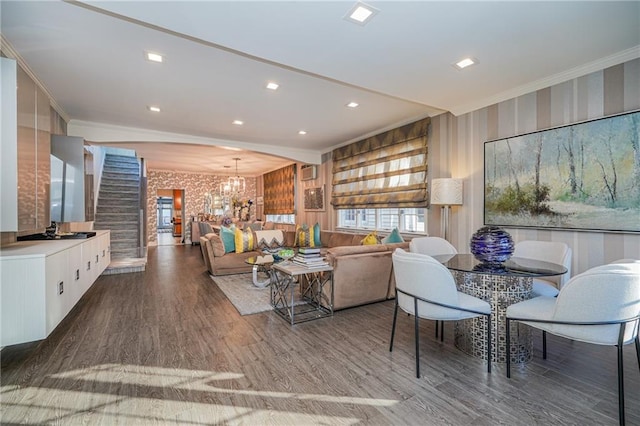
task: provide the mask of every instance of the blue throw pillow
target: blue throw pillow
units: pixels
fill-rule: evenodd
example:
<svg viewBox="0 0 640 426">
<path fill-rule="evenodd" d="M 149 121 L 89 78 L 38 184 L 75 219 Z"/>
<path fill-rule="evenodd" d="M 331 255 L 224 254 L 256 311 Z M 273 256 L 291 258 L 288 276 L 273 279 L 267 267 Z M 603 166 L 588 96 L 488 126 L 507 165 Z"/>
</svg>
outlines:
<svg viewBox="0 0 640 426">
<path fill-rule="evenodd" d="M 222 240 L 225 249 L 225 253 L 235 252 L 235 229 L 230 228 L 222 226 L 220 232 L 220 236 Z"/>
<path fill-rule="evenodd" d="M 404 242 L 404 241 L 397 227 L 392 230 L 392 231 L 389 235 L 382 240 L 382 243 L 385 244 L 396 243 L 400 243 Z"/>
<path fill-rule="evenodd" d="M 320 227 L 319 223 L 316 223 L 313 228 L 313 232 L 314 244 L 315 247 L 321 247 L 322 245 L 320 231 Z"/>
</svg>

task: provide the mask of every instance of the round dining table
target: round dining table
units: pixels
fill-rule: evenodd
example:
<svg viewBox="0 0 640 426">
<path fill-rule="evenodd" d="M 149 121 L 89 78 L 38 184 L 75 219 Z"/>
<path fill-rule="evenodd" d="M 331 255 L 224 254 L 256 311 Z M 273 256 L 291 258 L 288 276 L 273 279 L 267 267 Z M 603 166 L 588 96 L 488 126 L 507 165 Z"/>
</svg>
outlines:
<svg viewBox="0 0 640 426">
<path fill-rule="evenodd" d="M 491 305 L 492 329 L 492 362 L 506 363 L 506 310 L 509 305 L 532 298 L 533 278 L 556 276 L 565 274 L 568 270 L 562 265 L 530 259 L 513 257 L 502 263 L 496 264 L 483 263 L 470 254 L 450 254 L 432 256 L 450 270 L 455 280 L 458 290 L 486 301 Z M 457 322 L 455 328 L 455 345 L 464 352 L 475 357 L 486 359 L 486 336 L 487 320 L 485 316 Z M 511 322 L 511 363 L 521 363 L 529 361 L 532 357 L 533 345 L 529 327 L 517 327 L 517 322 Z"/>
</svg>

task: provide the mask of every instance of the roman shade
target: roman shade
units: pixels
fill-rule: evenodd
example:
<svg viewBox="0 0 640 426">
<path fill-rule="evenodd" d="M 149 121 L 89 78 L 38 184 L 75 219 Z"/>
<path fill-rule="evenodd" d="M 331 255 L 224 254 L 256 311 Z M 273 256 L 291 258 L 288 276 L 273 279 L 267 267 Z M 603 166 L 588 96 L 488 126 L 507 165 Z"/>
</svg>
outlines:
<svg viewBox="0 0 640 426">
<path fill-rule="evenodd" d="M 427 181 L 427 135 L 430 119 L 426 118 L 336 149 L 332 152 L 333 162 L 333 187 L 331 203 L 335 209 L 373 208 L 426 207 L 428 202 Z"/>
<path fill-rule="evenodd" d="M 295 214 L 295 193 L 296 163 L 268 173 L 263 176 L 264 192 L 264 214 Z"/>
</svg>

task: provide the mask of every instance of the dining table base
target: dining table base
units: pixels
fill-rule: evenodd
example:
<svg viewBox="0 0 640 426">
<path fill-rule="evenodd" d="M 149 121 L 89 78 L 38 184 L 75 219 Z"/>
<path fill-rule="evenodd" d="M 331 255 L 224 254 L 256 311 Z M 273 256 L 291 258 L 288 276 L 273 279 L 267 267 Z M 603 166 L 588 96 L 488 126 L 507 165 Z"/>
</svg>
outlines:
<svg viewBox="0 0 640 426">
<path fill-rule="evenodd" d="M 491 350 L 492 362 L 506 363 L 506 353 L 508 345 L 506 343 L 506 310 L 509 305 L 531 298 L 533 278 L 529 277 L 496 275 L 451 270 L 459 291 L 481 299 L 491 304 L 492 332 Z M 455 328 L 455 345 L 464 352 L 475 357 L 486 359 L 486 336 L 487 320 L 485 316 L 457 322 Z M 523 363 L 531 360 L 533 348 L 532 336 L 529 327 L 518 327 L 518 323 L 514 321 L 511 324 L 511 363 Z"/>
</svg>

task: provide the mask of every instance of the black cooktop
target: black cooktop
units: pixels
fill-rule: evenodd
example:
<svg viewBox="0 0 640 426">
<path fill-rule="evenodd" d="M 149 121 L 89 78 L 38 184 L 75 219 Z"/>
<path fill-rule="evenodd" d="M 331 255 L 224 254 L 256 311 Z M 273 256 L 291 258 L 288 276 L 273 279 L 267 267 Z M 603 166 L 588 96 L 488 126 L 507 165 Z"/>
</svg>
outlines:
<svg viewBox="0 0 640 426">
<path fill-rule="evenodd" d="M 54 234 L 46 233 L 41 233 L 21 236 L 17 237 L 17 241 L 24 241 L 47 240 L 75 239 L 85 239 L 93 237 L 97 234 L 95 233 L 97 232 L 90 231 L 86 232 L 78 232 L 67 234 L 58 235 Z"/>
</svg>

